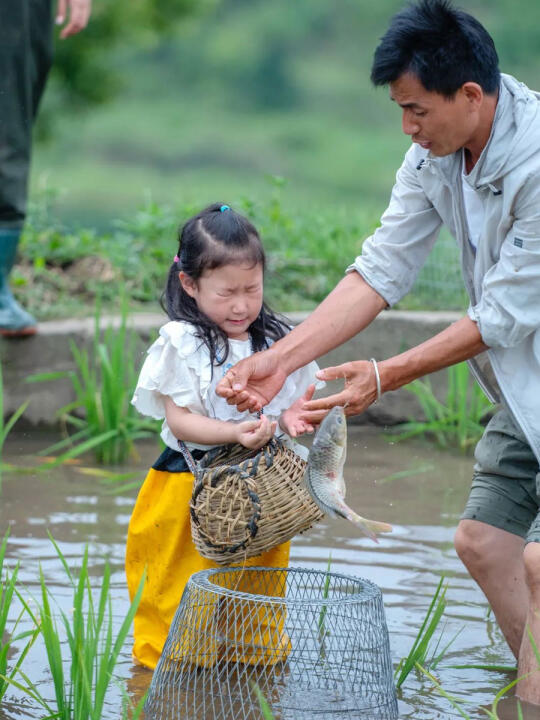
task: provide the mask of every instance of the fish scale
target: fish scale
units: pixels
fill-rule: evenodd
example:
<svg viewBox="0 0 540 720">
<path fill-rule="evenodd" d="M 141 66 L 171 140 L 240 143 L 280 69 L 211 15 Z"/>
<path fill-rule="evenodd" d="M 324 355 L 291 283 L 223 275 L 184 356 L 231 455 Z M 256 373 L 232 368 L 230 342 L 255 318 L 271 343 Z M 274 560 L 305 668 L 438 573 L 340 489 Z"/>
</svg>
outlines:
<svg viewBox="0 0 540 720">
<path fill-rule="evenodd" d="M 343 475 L 346 456 L 347 436 L 347 430 L 345 414 L 342 407 L 336 406 L 330 411 L 323 420 L 317 432 L 309 453 L 305 478 L 305 482 L 307 489 L 314 501 L 322 511 L 334 517 L 339 516 L 350 521 L 369 537 L 377 542 L 376 532 L 389 532 L 393 529 L 389 524 L 370 520 L 362 517 L 353 511 L 345 502 L 346 487 Z"/>
</svg>

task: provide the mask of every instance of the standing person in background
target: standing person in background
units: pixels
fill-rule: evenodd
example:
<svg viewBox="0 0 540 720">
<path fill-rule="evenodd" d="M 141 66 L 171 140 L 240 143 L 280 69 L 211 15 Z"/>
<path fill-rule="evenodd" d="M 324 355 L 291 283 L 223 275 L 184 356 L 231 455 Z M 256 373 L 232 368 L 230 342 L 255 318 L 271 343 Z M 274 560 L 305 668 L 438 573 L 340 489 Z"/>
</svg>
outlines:
<svg viewBox="0 0 540 720">
<path fill-rule="evenodd" d="M 0 0 L 0 334 L 6 336 L 21 336 L 35 334 L 36 320 L 16 302 L 9 287 L 9 276 L 15 260 L 17 248 L 26 215 L 28 179 L 31 155 L 33 126 L 53 57 L 53 16 L 51 0 Z M 77 33 L 86 27 L 91 9 L 91 0 L 59 0 L 55 19 L 56 25 L 64 25 L 59 37 L 66 38 Z"/>
<path fill-rule="evenodd" d="M 364 242 L 362 253 L 348 269 L 348 274 L 307 320 L 265 352 L 254 355 L 228 371 L 216 392 L 241 409 L 255 410 L 269 402 L 289 372 L 341 344 L 370 324 L 381 310 L 398 302 L 411 288 L 444 223 L 460 246 L 464 282 L 471 302 L 466 316 L 423 344 L 382 362 L 358 360 L 319 372 L 319 379 L 345 378 L 345 390 L 330 397 L 306 403 L 305 421 L 317 423 L 331 406 L 343 405 L 349 415 L 360 413 L 385 393 L 424 375 L 468 359 L 472 372 L 492 401 L 502 404 L 477 446 L 472 489 L 455 537 L 456 551 L 487 597 L 505 637 L 518 662 L 518 695 L 528 702 L 540 704 L 540 672 L 529 636 L 540 646 L 540 100 L 540 96 L 512 77 L 500 74 L 493 39 L 473 16 L 453 8 L 448 0 L 420 0 L 394 16 L 375 53 L 371 76 L 374 85 L 389 85 L 391 99 L 402 109 L 402 129 L 414 141 L 398 172 L 390 203 L 376 232 Z"/>
</svg>

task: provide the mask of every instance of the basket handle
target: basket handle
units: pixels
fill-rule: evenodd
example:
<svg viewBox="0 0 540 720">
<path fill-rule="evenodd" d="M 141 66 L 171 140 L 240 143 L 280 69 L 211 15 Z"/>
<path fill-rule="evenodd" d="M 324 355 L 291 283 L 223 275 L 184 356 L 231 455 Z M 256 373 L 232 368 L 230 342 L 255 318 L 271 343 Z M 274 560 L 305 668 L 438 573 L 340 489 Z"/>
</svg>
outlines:
<svg viewBox="0 0 540 720">
<path fill-rule="evenodd" d="M 198 466 L 190 451 L 187 446 L 183 441 L 179 439 L 178 444 L 179 449 L 186 462 L 191 473 L 196 477 L 197 473 Z"/>
<path fill-rule="evenodd" d="M 268 469 L 272 466 L 276 452 L 283 448 L 283 444 L 278 438 L 272 437 L 268 443 L 258 450 L 257 454 L 235 465 L 242 471 L 252 475 L 256 473 L 260 462 L 263 457 Z M 234 447 L 234 445 L 219 446 L 212 448 L 197 462 L 193 457 L 188 447 L 182 440 L 178 440 L 179 449 L 185 460 L 191 473 L 196 477 L 200 476 L 200 471 L 208 468 L 208 466 L 228 448 Z"/>
</svg>

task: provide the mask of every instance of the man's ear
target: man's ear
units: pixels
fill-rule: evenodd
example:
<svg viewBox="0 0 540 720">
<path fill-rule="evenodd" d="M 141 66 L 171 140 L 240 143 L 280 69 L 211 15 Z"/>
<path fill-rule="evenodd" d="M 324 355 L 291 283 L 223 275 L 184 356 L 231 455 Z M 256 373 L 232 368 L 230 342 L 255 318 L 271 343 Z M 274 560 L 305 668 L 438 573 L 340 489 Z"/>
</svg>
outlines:
<svg viewBox="0 0 540 720">
<path fill-rule="evenodd" d="M 194 280 L 188 275 L 184 271 L 180 271 L 178 274 L 180 284 L 184 290 L 190 297 L 194 297 L 197 289 L 197 286 Z"/>
<path fill-rule="evenodd" d="M 467 82 L 462 85 L 461 89 L 465 95 L 468 102 L 473 108 L 478 109 L 482 103 L 484 96 L 484 92 L 482 88 L 478 83 L 472 82 Z"/>
</svg>

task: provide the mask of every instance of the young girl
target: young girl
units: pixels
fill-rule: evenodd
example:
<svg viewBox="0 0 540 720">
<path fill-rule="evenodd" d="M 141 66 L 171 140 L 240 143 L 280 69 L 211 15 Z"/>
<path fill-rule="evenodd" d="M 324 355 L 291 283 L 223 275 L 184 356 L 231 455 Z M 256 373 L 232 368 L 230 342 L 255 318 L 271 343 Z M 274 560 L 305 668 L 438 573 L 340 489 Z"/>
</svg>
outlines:
<svg viewBox="0 0 540 720">
<path fill-rule="evenodd" d="M 185 223 L 180 235 L 178 253 L 171 266 L 162 303 L 170 319 L 159 331 L 160 337 L 149 349 L 132 402 L 141 413 L 164 420 L 161 436 L 167 447 L 150 470 L 138 496 L 129 526 L 126 553 L 126 571 L 130 596 L 134 596 L 146 567 L 146 582 L 134 623 L 134 659 L 149 668 L 156 666 L 175 612 L 189 577 L 197 571 L 218 566 L 198 555 L 191 538 L 189 508 L 193 478 L 179 449 L 179 440 L 183 440 L 196 460 L 200 459 L 209 448 L 234 442 L 253 449 L 261 448 L 275 433 L 300 454 L 305 450 L 290 438 L 314 430 L 299 418 L 303 403 L 312 398 L 317 365 L 313 363 L 294 372 L 259 418 L 239 411 L 215 394 L 215 386 L 230 367 L 253 352 L 266 348 L 290 329 L 263 301 L 264 252 L 258 232 L 249 221 L 226 205 L 214 204 Z M 285 543 L 249 560 L 246 564 L 281 567 L 288 566 L 289 543 Z"/>
</svg>

